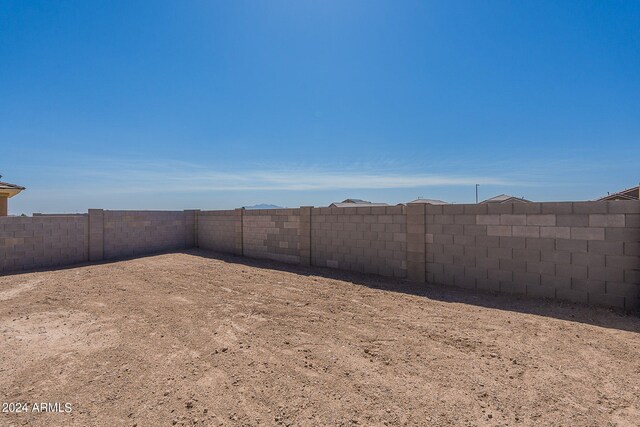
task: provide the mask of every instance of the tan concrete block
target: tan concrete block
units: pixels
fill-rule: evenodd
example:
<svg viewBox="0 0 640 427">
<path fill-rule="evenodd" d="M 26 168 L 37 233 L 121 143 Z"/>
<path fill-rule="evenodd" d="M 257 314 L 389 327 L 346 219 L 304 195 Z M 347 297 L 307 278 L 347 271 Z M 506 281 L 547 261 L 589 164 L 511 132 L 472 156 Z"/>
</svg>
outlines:
<svg viewBox="0 0 640 427">
<path fill-rule="evenodd" d="M 597 280 L 576 278 L 572 278 L 571 283 L 571 289 L 585 292 L 590 293 L 604 293 L 606 288 L 605 287 L 606 282 L 602 280 Z"/>
<path fill-rule="evenodd" d="M 526 272 L 526 261 L 517 259 L 500 259 L 499 263 L 500 267 L 500 270 L 516 272 L 520 272 L 522 273 Z"/>
<path fill-rule="evenodd" d="M 526 287 L 535 286 L 541 286 L 541 276 L 539 273 L 523 272 L 514 272 L 513 281 L 518 284 Z"/>
<path fill-rule="evenodd" d="M 446 234 L 454 235 L 459 234 L 464 234 L 464 225 L 460 224 L 445 224 L 447 225 L 443 225 L 443 233 Z"/>
<path fill-rule="evenodd" d="M 495 270 L 499 270 L 499 259 L 497 258 L 481 257 L 476 257 L 476 267 L 486 269 L 488 270 L 491 269 Z"/>
<path fill-rule="evenodd" d="M 488 255 L 488 250 L 486 247 L 480 246 L 463 246 L 464 248 L 464 255 L 468 256 L 477 257 L 487 257 Z"/>
<path fill-rule="evenodd" d="M 556 215 L 550 214 L 535 214 L 533 215 L 526 215 L 526 225 L 543 226 L 556 226 Z"/>
<path fill-rule="evenodd" d="M 476 223 L 480 225 L 499 225 L 500 223 L 500 215 L 496 214 L 491 214 L 493 215 L 477 215 L 476 218 Z"/>
<path fill-rule="evenodd" d="M 570 215 L 556 215 L 556 225 L 560 227 L 585 227 L 589 226 L 589 215 L 583 214 L 581 215 L 574 214 Z"/>
<path fill-rule="evenodd" d="M 540 214 L 543 203 L 514 203 L 513 212 L 515 214 Z"/>
<path fill-rule="evenodd" d="M 539 262 L 541 259 L 541 255 L 540 250 L 533 249 L 529 249 L 513 248 L 513 259 L 526 261 L 531 262 Z"/>
<path fill-rule="evenodd" d="M 640 240 L 640 228 L 630 227 L 623 228 L 605 228 L 605 236 L 607 241 L 639 242 Z"/>
<path fill-rule="evenodd" d="M 570 202 L 547 202 L 541 204 L 541 214 L 553 214 L 557 215 L 562 214 L 571 214 L 573 211 L 572 207 L 574 203 Z"/>
<path fill-rule="evenodd" d="M 512 236 L 512 226 L 504 225 L 488 225 L 487 228 L 487 235 L 490 236 Z"/>
<path fill-rule="evenodd" d="M 406 254 L 406 258 L 408 262 L 425 262 L 424 253 L 420 252 L 416 252 L 408 251 Z M 386 259 L 393 257 L 394 251 L 389 250 L 385 249 L 378 251 L 378 257 Z"/>
<path fill-rule="evenodd" d="M 446 244 L 444 245 L 443 246 L 443 252 L 444 254 L 457 255 L 459 256 L 464 255 L 464 246 L 460 245 L 451 244 L 451 245 Z"/>
<path fill-rule="evenodd" d="M 640 213 L 640 201 L 636 200 L 628 200 L 624 201 L 619 200 L 619 201 L 607 201 L 607 212 L 612 214 L 619 213 L 631 214 L 636 213 L 636 214 Z"/>
<path fill-rule="evenodd" d="M 474 236 L 475 238 L 475 245 L 479 246 L 490 247 L 499 247 L 500 245 L 500 237 L 496 236 Z"/>
<path fill-rule="evenodd" d="M 433 240 L 435 244 L 453 244 L 453 237 L 452 235 L 444 234 L 434 234 Z"/>
<path fill-rule="evenodd" d="M 441 225 L 450 224 L 454 224 L 454 216 L 452 215 L 446 215 L 442 214 L 444 215 L 436 215 L 434 218 L 434 224 L 443 224 Z"/>
<path fill-rule="evenodd" d="M 407 234 L 405 233 L 394 233 L 393 236 L 393 240 L 395 241 L 402 242 L 406 242 L 407 240 Z M 425 236 L 423 235 L 421 234 L 421 236 Z"/>
<path fill-rule="evenodd" d="M 624 242 L 624 255 L 631 256 L 640 257 L 640 242 Z M 616 254 L 617 254 L 612 252 L 609 253 Z M 605 242 L 608 243 L 613 243 L 611 242 Z M 617 242 L 612 242 L 615 243 L 619 243 Z"/>
<path fill-rule="evenodd" d="M 600 227 L 571 227 L 571 238 L 577 240 L 605 240 L 605 229 Z"/>
<path fill-rule="evenodd" d="M 630 270 L 624 270 L 624 282 L 626 283 L 630 283 L 638 285 L 640 285 L 640 270 L 634 269 Z"/>
<path fill-rule="evenodd" d="M 457 215 L 455 216 L 454 217 L 454 224 L 460 224 L 465 225 L 472 224 L 476 224 L 476 216 L 474 215 Z"/>
<path fill-rule="evenodd" d="M 625 227 L 625 214 L 590 214 L 589 217 L 589 227 Z"/>
<path fill-rule="evenodd" d="M 426 278 L 426 264 L 423 262 L 407 262 L 407 278 L 412 281 L 419 282 L 425 282 Z"/>
<path fill-rule="evenodd" d="M 555 238 L 570 239 L 570 227 L 548 227 L 542 226 L 544 227 L 540 227 L 540 238 Z"/>
<path fill-rule="evenodd" d="M 499 247 L 501 248 L 488 248 L 488 256 L 489 258 L 500 259 L 512 259 L 513 255 L 513 249 L 511 248 L 505 248 Z"/>
<path fill-rule="evenodd" d="M 512 214 L 513 212 L 513 204 L 507 203 L 503 203 L 505 204 L 490 204 L 487 206 L 488 210 L 488 214 Z"/>
<path fill-rule="evenodd" d="M 606 202 L 573 202 L 573 212 L 579 214 L 606 214 L 608 211 L 608 206 Z"/>
<path fill-rule="evenodd" d="M 526 249 L 534 249 L 539 250 L 545 252 L 550 252 L 555 250 L 555 243 L 556 245 L 555 239 L 547 238 L 526 238 Z"/>
<path fill-rule="evenodd" d="M 640 227 L 640 214 L 626 214 L 625 217 L 625 227 L 637 228 Z"/>
<path fill-rule="evenodd" d="M 584 279 L 588 278 L 587 266 L 583 266 L 568 264 L 556 264 L 556 275 L 562 277 L 568 277 L 573 278 Z"/>
<path fill-rule="evenodd" d="M 571 260 L 572 264 L 577 265 L 585 266 L 604 267 L 605 265 L 605 255 L 588 253 L 574 253 Z"/>
<path fill-rule="evenodd" d="M 518 248 L 522 249 L 526 248 L 526 238 L 522 237 L 500 237 L 499 243 L 500 247 L 515 248 L 513 249 Z"/>
<path fill-rule="evenodd" d="M 588 279 L 616 282 L 624 282 L 624 270 L 617 268 L 610 267 L 592 266 L 588 266 Z"/>
<path fill-rule="evenodd" d="M 512 226 L 512 235 L 515 237 L 540 237 L 540 227 L 536 226 Z"/>
<path fill-rule="evenodd" d="M 608 267 L 620 269 L 640 269 L 640 257 L 636 256 L 622 255 L 606 255 L 606 266 Z"/>
<path fill-rule="evenodd" d="M 470 235 L 481 236 L 486 236 L 487 234 L 487 226 L 483 225 L 464 225 L 464 234 Z"/>
<path fill-rule="evenodd" d="M 555 275 L 555 268 L 556 264 L 552 262 L 544 261 L 527 261 L 526 268 L 527 272 L 534 273 L 549 275 Z"/>
<path fill-rule="evenodd" d="M 453 264 L 454 260 L 453 259 L 453 255 L 441 253 L 438 252 L 433 254 L 434 263 L 445 264 Z"/>
<path fill-rule="evenodd" d="M 588 244 L 586 240 L 578 240 L 560 239 L 556 239 L 556 251 L 563 251 L 575 253 L 576 252 L 588 252 Z"/>
</svg>

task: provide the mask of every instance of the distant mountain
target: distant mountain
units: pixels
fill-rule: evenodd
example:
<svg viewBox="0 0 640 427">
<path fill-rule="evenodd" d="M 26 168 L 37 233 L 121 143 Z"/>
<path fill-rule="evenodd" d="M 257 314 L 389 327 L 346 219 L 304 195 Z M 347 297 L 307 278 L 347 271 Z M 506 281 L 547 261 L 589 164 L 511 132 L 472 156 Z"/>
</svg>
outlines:
<svg viewBox="0 0 640 427">
<path fill-rule="evenodd" d="M 257 205 L 249 206 L 245 206 L 245 209 L 251 210 L 260 209 L 283 209 L 283 207 L 275 205 L 269 204 L 255 204 Z"/>
</svg>

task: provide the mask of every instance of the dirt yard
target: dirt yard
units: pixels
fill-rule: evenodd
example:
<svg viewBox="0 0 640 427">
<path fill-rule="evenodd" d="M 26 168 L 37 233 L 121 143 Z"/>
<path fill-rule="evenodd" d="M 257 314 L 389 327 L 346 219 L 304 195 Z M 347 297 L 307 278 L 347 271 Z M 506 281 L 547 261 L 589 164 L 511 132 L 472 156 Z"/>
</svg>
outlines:
<svg viewBox="0 0 640 427">
<path fill-rule="evenodd" d="M 432 286 L 417 286 L 376 277 L 313 268 L 306 269 L 194 251 L 104 264 L 0 277 L 0 396 L 5 403 L 27 403 L 28 413 L 0 413 L 0 425 L 70 426 L 255 425 L 462 425 L 609 426 L 638 425 L 640 418 L 640 319 L 601 309 L 484 294 Z M 34 402 L 60 403 L 60 412 L 32 413 Z M 71 412 L 65 413 L 64 403 L 71 403 Z"/>
</svg>

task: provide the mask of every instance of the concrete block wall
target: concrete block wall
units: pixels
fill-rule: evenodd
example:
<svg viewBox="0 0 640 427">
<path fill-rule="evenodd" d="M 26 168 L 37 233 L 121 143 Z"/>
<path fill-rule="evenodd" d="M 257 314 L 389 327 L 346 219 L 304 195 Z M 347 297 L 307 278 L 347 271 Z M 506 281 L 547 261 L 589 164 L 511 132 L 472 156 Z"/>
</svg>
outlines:
<svg viewBox="0 0 640 427">
<path fill-rule="evenodd" d="M 244 210 L 242 217 L 242 242 L 243 254 L 249 257 L 270 259 L 283 262 L 299 264 L 301 260 L 300 252 L 301 248 L 300 243 L 300 209 L 274 209 L 270 210 Z"/>
<path fill-rule="evenodd" d="M 198 210 L 184 210 L 184 227 L 183 232 L 185 241 L 184 248 L 190 248 L 197 247 L 197 220 Z"/>
<path fill-rule="evenodd" d="M 343 208 L 315 208 L 311 210 L 311 263 L 315 265 L 402 278 L 407 277 L 407 219 L 404 206 Z"/>
<path fill-rule="evenodd" d="M 233 253 L 238 255 L 242 255 L 242 243 L 238 236 L 241 232 L 241 214 L 240 210 L 221 210 L 219 211 L 199 211 L 197 217 L 197 242 L 199 247 L 205 249 L 221 252 Z"/>
<path fill-rule="evenodd" d="M 82 262 L 88 260 L 88 220 L 87 215 L 68 216 L 14 217 L 0 217 L 0 273 L 47 267 L 62 266 Z"/>
<path fill-rule="evenodd" d="M 89 209 L 88 218 L 89 236 L 89 240 L 88 244 L 89 248 L 88 259 L 90 261 L 99 261 L 104 259 L 104 211 L 101 209 Z"/>
<path fill-rule="evenodd" d="M 613 201 L 609 202 L 583 202 L 425 206 L 425 277 L 428 282 L 469 288 L 560 299 L 636 310 L 640 305 L 640 258 L 639 253 L 640 231 L 640 201 Z"/>
<path fill-rule="evenodd" d="M 193 247 L 195 227 L 194 211 L 120 211 L 104 210 L 103 215 L 103 259 L 114 259 L 128 257 L 157 252 Z"/>
<path fill-rule="evenodd" d="M 409 279 L 415 281 L 566 300 L 633 310 L 640 308 L 640 201 L 611 201 L 607 202 L 581 202 L 431 206 L 426 205 L 356 208 L 321 208 L 303 207 L 299 209 L 211 211 L 105 211 L 92 208 L 87 215 L 18 217 L 0 218 L 0 273 L 19 270 L 127 257 L 194 246 L 218 251 L 305 265 L 315 265 Z"/>
</svg>

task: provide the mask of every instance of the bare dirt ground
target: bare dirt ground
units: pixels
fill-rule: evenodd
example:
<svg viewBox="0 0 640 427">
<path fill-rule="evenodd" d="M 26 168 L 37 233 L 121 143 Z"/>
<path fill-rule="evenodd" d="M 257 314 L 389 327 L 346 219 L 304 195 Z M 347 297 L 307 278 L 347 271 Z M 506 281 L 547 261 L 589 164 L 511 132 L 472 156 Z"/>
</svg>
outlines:
<svg viewBox="0 0 640 427">
<path fill-rule="evenodd" d="M 0 413 L 0 425 L 68 426 L 257 425 L 491 425 L 580 426 L 637 425 L 640 421 L 640 319 L 602 309 L 464 291 L 313 268 L 307 269 L 194 251 L 97 265 L 0 277 L 0 397 L 3 402 L 71 402 L 71 413 Z"/>
</svg>

